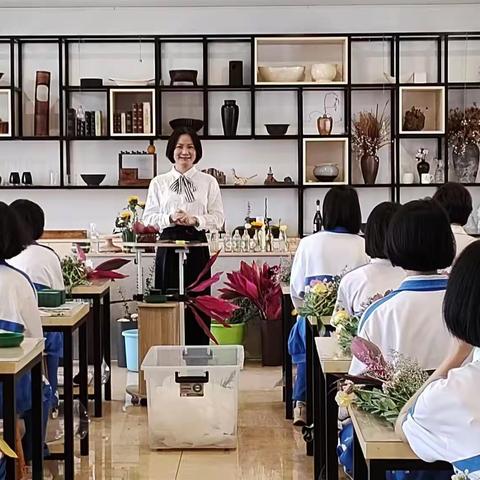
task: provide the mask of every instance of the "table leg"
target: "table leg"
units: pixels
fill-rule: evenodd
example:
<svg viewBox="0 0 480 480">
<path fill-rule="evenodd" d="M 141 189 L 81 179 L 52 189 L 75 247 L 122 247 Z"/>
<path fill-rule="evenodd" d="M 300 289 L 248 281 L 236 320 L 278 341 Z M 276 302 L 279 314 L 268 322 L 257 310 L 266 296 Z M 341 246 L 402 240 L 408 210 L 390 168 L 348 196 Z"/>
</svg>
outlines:
<svg viewBox="0 0 480 480">
<path fill-rule="evenodd" d="M 94 296 L 93 301 L 93 324 L 94 338 L 93 342 L 94 354 L 94 417 L 102 417 L 102 357 L 103 359 L 102 350 L 102 326 L 101 309 L 100 298 Z"/>
<path fill-rule="evenodd" d="M 292 359 L 288 351 L 288 340 L 292 325 L 292 317 L 291 312 L 293 307 L 289 294 L 285 300 L 286 310 L 286 315 L 284 319 L 286 331 L 285 332 L 284 344 L 285 352 L 285 371 L 284 375 L 285 395 L 285 415 L 286 419 L 293 419 L 293 372 Z"/>
<path fill-rule="evenodd" d="M 288 354 L 287 339 L 287 320 L 286 315 L 287 317 L 286 295 L 282 293 L 282 378 L 283 382 L 282 393 L 282 401 L 285 402 L 286 400 L 286 388 L 285 384 L 286 368 L 286 359 Z M 288 416 L 285 417 L 288 419 Z"/>
<path fill-rule="evenodd" d="M 111 401 L 111 378 L 112 374 L 111 367 L 111 349 L 110 326 L 110 292 L 109 288 L 103 297 L 103 347 L 104 359 L 110 370 L 110 374 L 109 375 L 105 385 L 105 400 Z"/>
<path fill-rule="evenodd" d="M 79 375 L 80 387 L 79 398 L 80 402 L 88 412 L 88 348 L 87 325 L 85 321 L 79 328 L 78 345 L 79 343 Z M 81 456 L 89 456 L 89 434 L 88 431 L 85 437 L 81 439 Z"/>
<path fill-rule="evenodd" d="M 386 462 L 382 461 L 378 462 L 374 460 L 370 460 L 368 468 L 368 480 L 385 480 L 386 476 L 387 469 L 386 466 Z"/>
<path fill-rule="evenodd" d="M 3 382 L 3 438 L 12 449 L 15 449 L 16 427 L 17 415 L 16 410 L 15 375 L 8 375 Z M 6 478 L 14 480 L 16 479 L 16 463 L 15 459 L 6 456 Z"/>
<path fill-rule="evenodd" d="M 356 480 L 367 480 L 368 471 L 367 467 L 358 439 L 356 432 L 354 430 L 353 449 L 353 478 Z"/>
<path fill-rule="evenodd" d="M 325 380 L 316 347 L 313 353 L 314 360 L 313 365 L 313 417 L 314 431 L 313 435 L 314 447 L 314 476 L 315 480 L 319 480 L 325 467 L 325 413 L 323 406 L 325 403 L 325 399 L 322 403 L 322 398 L 325 398 Z"/>
<path fill-rule="evenodd" d="M 42 362 L 39 360 L 37 364 L 32 367 L 31 372 L 32 415 L 32 476 L 33 480 L 38 480 L 43 479 L 43 452 L 44 448 L 43 421 L 43 399 L 42 376 Z"/>
<path fill-rule="evenodd" d="M 338 406 L 335 400 L 335 398 L 337 391 L 336 386 L 337 378 L 331 374 L 325 374 L 325 437 L 326 469 L 328 480 L 338 480 L 338 458 L 336 450 L 338 435 Z"/>
<path fill-rule="evenodd" d="M 64 440 L 65 479 L 74 479 L 74 427 L 73 404 L 73 362 L 72 335 L 71 331 L 64 332 L 64 349 L 63 347 L 64 369 L 64 433 L 65 431 Z"/>
<path fill-rule="evenodd" d="M 313 372 L 313 341 L 314 343 L 313 334 L 313 328 L 308 320 L 305 318 L 306 326 L 305 328 L 306 332 L 306 423 L 309 428 L 313 423 L 313 392 L 312 388 Z M 313 455 L 313 442 L 306 442 L 306 453 L 309 457 Z"/>
</svg>

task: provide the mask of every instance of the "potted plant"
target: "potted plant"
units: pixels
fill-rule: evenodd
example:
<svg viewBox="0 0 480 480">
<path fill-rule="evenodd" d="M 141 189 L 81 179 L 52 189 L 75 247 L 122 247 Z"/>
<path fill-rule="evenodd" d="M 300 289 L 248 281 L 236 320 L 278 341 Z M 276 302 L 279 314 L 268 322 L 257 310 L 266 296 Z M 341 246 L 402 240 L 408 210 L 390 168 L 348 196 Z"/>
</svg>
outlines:
<svg viewBox="0 0 480 480">
<path fill-rule="evenodd" d="M 242 298 L 231 302 L 238 307 L 226 321 L 226 323 L 230 325 L 231 328 L 226 328 L 214 320 L 211 325 L 211 331 L 220 345 L 240 345 L 244 344 L 246 326 L 249 321 L 259 316 L 258 309 L 249 298 Z"/>
<path fill-rule="evenodd" d="M 134 195 L 128 197 L 126 208 L 119 213 L 115 220 L 115 224 L 114 233 L 121 233 L 123 242 L 127 243 L 136 242 L 136 233 L 134 229 L 135 224 L 138 223 L 141 218 L 145 204 L 146 203 L 140 201 L 138 196 Z"/>
<path fill-rule="evenodd" d="M 244 299 L 250 300 L 257 309 L 261 320 L 262 360 L 263 366 L 279 366 L 282 362 L 282 335 L 281 310 L 281 289 L 278 277 L 278 267 L 271 267 L 265 263 L 260 266 L 254 261 L 251 265 L 242 261 L 239 270 L 228 273 L 224 288 L 220 289 L 221 298 L 235 302 Z"/>
<path fill-rule="evenodd" d="M 452 158 L 455 173 L 458 181 L 462 183 L 471 183 L 475 182 L 479 167 L 479 161 L 480 153 L 478 145 L 480 141 L 480 109 L 475 102 L 472 106 L 461 110 L 460 108 L 450 109 L 448 119 L 448 144 L 452 149 Z"/>
<path fill-rule="evenodd" d="M 360 165 L 362 174 L 365 184 L 374 184 L 378 173 L 379 163 L 379 159 L 377 153 L 382 147 L 390 143 L 390 121 L 386 116 L 385 112 L 388 101 L 379 116 L 378 103 L 374 112 L 368 111 L 360 112 L 353 120 L 352 124 L 353 128 L 352 137 L 353 150 L 360 156 Z"/>
</svg>

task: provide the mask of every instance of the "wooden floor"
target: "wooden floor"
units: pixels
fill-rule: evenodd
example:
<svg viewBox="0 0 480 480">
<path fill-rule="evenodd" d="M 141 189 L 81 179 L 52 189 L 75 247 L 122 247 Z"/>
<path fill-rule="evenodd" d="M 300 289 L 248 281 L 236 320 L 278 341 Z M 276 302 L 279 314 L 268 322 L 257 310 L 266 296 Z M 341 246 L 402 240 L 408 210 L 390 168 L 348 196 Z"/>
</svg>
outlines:
<svg viewBox="0 0 480 480">
<path fill-rule="evenodd" d="M 124 387 L 127 383 L 132 383 L 135 377 L 125 369 L 113 368 L 114 401 L 104 404 L 105 419 L 91 420 L 90 458 L 77 458 L 75 479 L 88 480 L 142 480 L 146 479 L 167 480 L 223 480 L 244 479 L 281 480 L 285 479 L 306 480 L 313 478 L 313 463 L 311 457 L 305 457 L 305 445 L 299 430 L 292 427 L 291 422 L 284 420 L 284 405 L 281 400 L 281 387 L 277 386 L 281 377 L 280 368 L 263 368 L 257 365 L 248 365 L 241 375 L 238 449 L 233 451 L 152 451 L 148 448 L 146 407 L 131 406 L 129 397 L 125 395 Z"/>
</svg>

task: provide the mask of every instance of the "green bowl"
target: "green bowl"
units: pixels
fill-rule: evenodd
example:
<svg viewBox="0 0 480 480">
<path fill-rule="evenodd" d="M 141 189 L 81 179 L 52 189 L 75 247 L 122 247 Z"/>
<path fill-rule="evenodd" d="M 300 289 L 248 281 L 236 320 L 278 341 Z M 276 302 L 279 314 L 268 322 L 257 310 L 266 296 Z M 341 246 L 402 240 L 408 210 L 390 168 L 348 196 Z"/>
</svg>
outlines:
<svg viewBox="0 0 480 480">
<path fill-rule="evenodd" d="M 21 333 L 9 332 L 0 332 L 0 348 L 18 347 L 23 341 L 24 337 L 25 336 Z"/>
</svg>

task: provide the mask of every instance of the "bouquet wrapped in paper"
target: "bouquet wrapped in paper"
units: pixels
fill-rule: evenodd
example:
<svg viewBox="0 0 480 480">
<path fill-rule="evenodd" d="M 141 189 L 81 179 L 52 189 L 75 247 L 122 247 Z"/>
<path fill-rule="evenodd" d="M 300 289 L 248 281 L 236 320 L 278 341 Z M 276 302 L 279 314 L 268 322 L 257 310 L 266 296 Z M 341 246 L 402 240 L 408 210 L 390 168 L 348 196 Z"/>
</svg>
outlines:
<svg viewBox="0 0 480 480">
<path fill-rule="evenodd" d="M 324 279 L 323 281 L 319 280 L 312 280 L 309 285 L 305 287 L 304 304 L 298 309 L 298 314 L 306 318 L 309 317 L 314 317 L 318 318 L 326 316 L 330 316 L 333 314 L 337 296 L 338 288 L 342 276 L 335 276 L 332 280 Z"/>
</svg>

